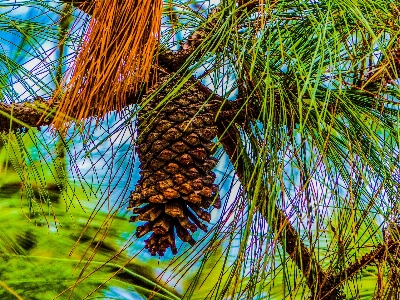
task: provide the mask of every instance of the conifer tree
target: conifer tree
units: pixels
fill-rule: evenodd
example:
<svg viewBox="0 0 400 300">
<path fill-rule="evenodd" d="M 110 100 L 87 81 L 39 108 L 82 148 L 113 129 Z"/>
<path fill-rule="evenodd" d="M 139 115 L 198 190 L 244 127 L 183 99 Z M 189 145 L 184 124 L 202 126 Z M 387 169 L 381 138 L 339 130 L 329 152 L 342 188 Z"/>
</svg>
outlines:
<svg viewBox="0 0 400 300">
<path fill-rule="evenodd" d="M 145 246 L 152 255 L 178 254 L 178 240 L 190 244 L 194 256 L 178 265 L 184 274 L 196 260 L 205 264 L 220 245 L 226 246 L 219 260 L 224 261 L 220 276 L 209 296 L 221 299 L 233 297 L 251 299 L 269 296 L 274 285 L 280 284 L 285 297 L 308 299 L 341 299 L 359 297 L 362 271 L 372 266 L 377 275 L 375 298 L 397 299 L 399 292 L 399 224 L 398 215 L 399 159 L 398 121 L 399 19 L 400 9 L 395 1 L 266 1 L 262 0 L 248 1 L 222 0 L 214 7 L 206 5 L 208 1 L 134 1 L 98 0 L 93 2 L 65 1 L 92 16 L 88 32 L 76 59 L 69 81 L 55 91 L 48 102 L 41 99 L 30 105 L 0 103 L 0 126 L 3 131 L 24 126 L 52 123 L 56 128 L 67 128 L 69 119 L 79 122 L 91 116 L 101 118 L 109 111 L 134 104 L 127 126 L 136 118 L 136 139 L 134 143 L 140 162 L 140 178 L 130 196 L 128 208 L 133 210 L 132 222 L 146 221 L 136 229 L 136 237 L 145 239 Z M 222 154 L 227 155 L 241 187 L 235 198 L 222 195 L 213 170 Z M 222 209 L 222 216 L 215 226 L 208 228 L 212 208 Z M 192 235 L 198 229 L 211 234 L 197 243 Z M 185 293 L 188 298 L 194 295 L 200 274 Z M 11 114 L 23 122 L 10 124 Z M 274 274 L 283 274 L 279 283 Z"/>
</svg>

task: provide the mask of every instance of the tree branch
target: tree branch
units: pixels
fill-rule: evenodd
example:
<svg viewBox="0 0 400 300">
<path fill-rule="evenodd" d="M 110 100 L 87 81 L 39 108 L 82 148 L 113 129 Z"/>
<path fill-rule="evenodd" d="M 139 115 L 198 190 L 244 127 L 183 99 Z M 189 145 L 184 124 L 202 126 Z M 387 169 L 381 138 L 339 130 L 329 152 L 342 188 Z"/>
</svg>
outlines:
<svg viewBox="0 0 400 300">
<path fill-rule="evenodd" d="M 43 115 L 43 114 L 48 108 L 47 102 L 41 97 L 37 97 L 31 102 L 16 103 L 10 104 L 0 103 L 0 132 L 5 132 L 21 130 L 24 128 L 28 129 L 31 127 L 35 127 L 39 126 L 39 121 Z M 51 124 L 52 118 L 45 117 L 40 124 L 44 126 Z M 52 108 L 48 111 L 50 111 L 54 108 Z"/>
<path fill-rule="evenodd" d="M 357 273 L 368 265 L 377 261 L 382 261 L 388 253 L 398 259 L 400 258 L 400 243 L 393 240 L 389 240 L 387 244 L 381 244 L 374 249 L 369 253 L 365 255 L 358 260 L 354 263 L 350 265 L 344 270 L 335 276 L 333 280 L 334 280 L 335 285 L 339 285 L 343 282 L 349 279 L 353 276 L 357 274 Z"/>
<path fill-rule="evenodd" d="M 313 258 L 312 254 L 302 241 L 300 237 L 283 210 L 278 208 L 275 204 L 274 211 L 273 221 L 269 224 L 273 232 L 277 232 L 279 241 L 287 253 L 296 265 L 302 272 L 307 285 L 315 296 L 313 299 L 340 299 L 340 288 L 333 286 L 333 278 L 325 273 L 317 261 Z M 236 126 L 229 126 L 227 120 L 219 119 L 217 123 L 219 140 L 223 146 L 231 161 L 234 165 L 237 176 L 243 184 L 245 176 L 243 168 L 245 164 L 243 160 L 246 159 L 239 154 L 240 149 L 237 146 L 237 140 L 241 138 Z M 259 211 L 267 221 L 271 219 L 266 209 L 260 207 L 268 207 L 268 205 L 258 205 Z M 328 292 L 330 296 L 325 296 Z M 260 202 L 264 200 L 260 198 Z"/>
</svg>

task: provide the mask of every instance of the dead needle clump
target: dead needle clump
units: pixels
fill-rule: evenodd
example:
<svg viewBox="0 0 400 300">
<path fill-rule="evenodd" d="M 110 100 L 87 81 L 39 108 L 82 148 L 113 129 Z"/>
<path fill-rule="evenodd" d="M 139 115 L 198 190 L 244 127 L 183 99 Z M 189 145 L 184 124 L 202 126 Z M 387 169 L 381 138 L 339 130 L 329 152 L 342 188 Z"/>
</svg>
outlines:
<svg viewBox="0 0 400 300">
<path fill-rule="evenodd" d="M 68 118 L 81 120 L 94 115 L 101 117 L 110 111 L 122 109 L 126 104 L 126 98 L 129 93 L 135 92 L 142 83 L 149 81 L 151 67 L 160 31 L 163 0 L 146 1 L 138 0 L 97 0 L 94 4 L 92 17 L 87 34 L 72 70 L 71 80 L 55 91 L 54 99 L 60 99 L 60 105 L 55 117 L 53 125 L 57 128 L 63 127 Z"/>
</svg>

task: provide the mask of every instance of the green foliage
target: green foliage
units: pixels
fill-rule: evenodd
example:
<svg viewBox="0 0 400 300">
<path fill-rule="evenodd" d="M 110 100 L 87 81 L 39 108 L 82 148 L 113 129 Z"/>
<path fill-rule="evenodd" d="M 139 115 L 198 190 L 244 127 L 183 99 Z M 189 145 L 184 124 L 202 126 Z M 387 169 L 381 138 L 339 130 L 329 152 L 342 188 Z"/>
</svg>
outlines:
<svg viewBox="0 0 400 300">
<path fill-rule="evenodd" d="M 226 101 L 237 100 L 240 108 L 224 133 L 235 132 L 236 161 L 224 163 L 226 149 L 220 147 L 217 156 L 226 172 L 220 176 L 225 206 L 210 233 L 194 247 L 171 261 L 160 261 L 160 268 L 169 267 L 159 282 L 149 266 L 157 261 L 141 255 L 131 261 L 131 253 L 124 251 L 73 289 L 77 298 L 83 298 L 107 280 L 97 293 L 114 286 L 148 296 L 154 288 L 159 299 L 181 297 L 178 293 L 163 287 L 164 280 L 172 285 L 180 279 L 184 287 L 183 296 L 189 299 L 215 298 L 220 299 L 306 299 L 311 293 L 299 268 L 284 250 L 286 241 L 279 238 L 280 228 L 274 227 L 274 208 L 279 207 L 286 213 L 302 241 L 311 251 L 313 260 L 331 274 L 337 274 L 385 241 L 382 230 L 398 220 L 399 160 L 398 100 L 399 96 L 397 67 L 393 54 L 399 42 L 399 8 L 396 1 L 360 1 L 338 0 L 306 1 L 265 1 L 264 9 L 237 7 L 237 1 L 223 0 L 212 13 L 207 1 L 177 1 L 165 1 L 165 17 L 163 21 L 162 51 L 175 48 L 196 30 L 206 35 L 172 80 L 177 84 L 160 103 L 176 95 L 192 74 Z M 0 167 L 0 193 L 3 224 L 13 224 L 1 228 L 0 250 L 2 254 L 0 295 L 17 294 L 27 298 L 34 294 L 41 298 L 52 297 L 73 285 L 81 272 L 88 274 L 120 251 L 122 245 L 129 244 L 132 227 L 127 224 L 127 216 L 118 210 L 126 204 L 126 198 L 115 190 L 129 191 L 137 178 L 137 165 L 131 152 L 135 130 L 132 125 L 138 110 L 157 95 L 157 90 L 139 106 L 128 108 L 116 120 L 110 117 L 88 135 L 76 128 L 56 138 L 31 131 L 23 135 L 10 133 L 2 136 L 2 163 Z M 45 94 L 50 97 L 53 89 L 76 55 L 88 17 L 57 2 L 45 1 L 23 1 L 12 3 L 1 3 L 0 32 L 7 32 L 2 39 L 14 46 L 0 52 L 0 101 L 11 102 Z M 382 282 L 387 283 L 392 265 L 389 258 L 363 269 L 342 284 L 348 299 L 368 299 L 378 295 Z M 54 18 L 20 20 L 13 15 L 11 7 L 23 7 L 29 5 Z M 83 156 L 88 165 L 87 174 L 69 174 Z M 38 59 L 40 68 L 30 71 L 23 64 L 31 59 Z M 60 57 L 48 55 L 48 51 L 63 53 Z M 121 273 L 112 276 L 119 266 L 125 266 Z M 42 49 L 45 42 L 53 43 L 49 49 Z M 391 285 L 385 284 L 382 293 L 387 293 Z M 15 87 L 17 83 L 23 86 L 22 92 Z M 67 256 L 75 244 L 72 256 Z"/>
<path fill-rule="evenodd" d="M 38 190 L 41 185 L 31 184 L 29 178 L 20 179 L 11 167 L 6 167 L 7 150 L 4 146 L 0 154 L 2 180 L 0 180 L 0 191 L 2 218 L 3 226 L 0 230 L 0 256 L 1 264 L 0 298 L 9 299 L 13 295 L 19 299 L 51 299 L 58 295 L 62 298 L 82 299 L 94 292 L 91 297 L 103 297 L 120 289 L 144 297 L 152 296 L 156 299 L 177 299 L 180 295 L 169 288 L 163 287 L 151 266 L 143 265 L 139 260 L 131 259 L 126 263 L 127 257 L 123 255 L 113 258 L 125 241 L 122 237 L 126 231 L 131 229 L 124 216 L 115 218 L 112 229 L 108 230 L 107 239 L 100 239 L 96 234 L 104 225 L 102 221 L 107 216 L 107 212 L 100 212 L 84 232 L 89 216 L 84 210 L 91 211 L 87 201 L 82 202 L 74 201 L 66 208 L 62 201 L 63 195 L 58 191 L 46 190 L 48 197 L 33 205 L 29 198 L 28 188 L 33 190 L 33 198 L 39 194 Z M 48 185 L 56 185 L 55 180 L 51 180 L 50 169 L 54 165 L 40 165 Z M 86 199 L 86 194 L 77 186 L 69 185 L 63 193 L 68 194 L 73 187 L 76 199 Z M 90 261 L 81 259 L 86 253 L 93 254 L 95 250 L 96 258 Z M 40 206 L 42 210 L 32 212 L 32 206 Z M 85 272 L 81 273 L 80 266 L 85 265 Z M 84 277 L 96 270 L 88 279 Z M 80 242 L 74 247 L 79 237 Z M 25 146 L 30 147 L 26 141 Z M 24 171 L 29 174 L 29 170 Z"/>
</svg>

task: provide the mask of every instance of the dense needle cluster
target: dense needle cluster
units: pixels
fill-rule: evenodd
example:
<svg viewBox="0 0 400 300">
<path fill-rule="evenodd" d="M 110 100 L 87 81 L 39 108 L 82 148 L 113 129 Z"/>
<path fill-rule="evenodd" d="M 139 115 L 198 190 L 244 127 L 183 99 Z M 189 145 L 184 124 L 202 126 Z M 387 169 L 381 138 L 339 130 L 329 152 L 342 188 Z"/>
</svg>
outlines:
<svg viewBox="0 0 400 300">
<path fill-rule="evenodd" d="M 152 231 L 151 236 L 145 241 L 146 247 L 152 255 L 163 255 L 170 246 L 173 254 L 177 253 L 175 234 L 184 242 L 194 245 L 195 241 L 191 235 L 199 228 L 206 233 L 208 227 L 202 222 L 210 222 L 211 216 L 208 210 L 211 206 L 220 209 L 221 203 L 217 187 L 214 183 L 216 177 L 212 170 L 217 165 L 217 160 L 212 157 L 216 145 L 211 141 L 216 135 L 217 131 L 213 121 L 213 104 L 196 92 L 196 88 L 185 84 L 180 95 L 166 101 L 157 107 L 166 94 L 162 92 L 142 109 L 138 116 L 138 130 L 137 151 L 141 165 L 141 177 L 130 197 L 129 208 L 134 210 L 130 222 L 147 221 L 144 225 L 137 227 L 136 236 L 141 237 Z M 168 87 L 163 90 L 170 91 L 172 86 Z"/>
</svg>

